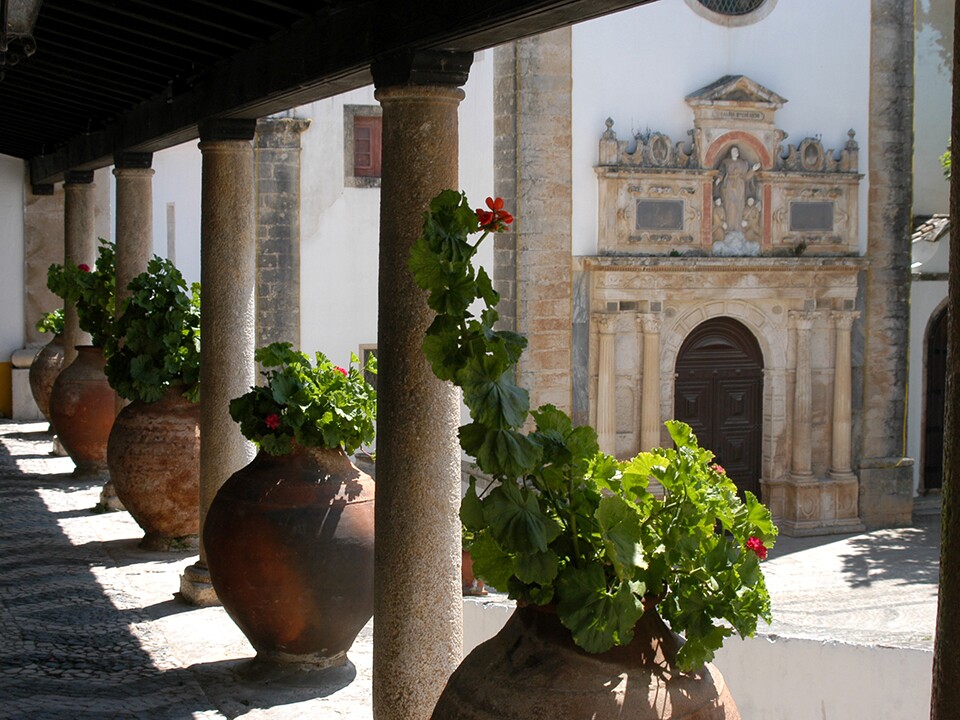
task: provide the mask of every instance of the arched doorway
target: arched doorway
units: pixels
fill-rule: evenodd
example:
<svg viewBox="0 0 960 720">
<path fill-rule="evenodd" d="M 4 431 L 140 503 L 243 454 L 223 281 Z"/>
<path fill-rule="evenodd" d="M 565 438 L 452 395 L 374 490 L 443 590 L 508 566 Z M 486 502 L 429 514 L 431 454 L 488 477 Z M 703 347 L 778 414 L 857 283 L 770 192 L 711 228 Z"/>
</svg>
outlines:
<svg viewBox="0 0 960 720">
<path fill-rule="evenodd" d="M 741 492 L 748 490 L 760 497 L 762 422 L 763 363 L 761 350 L 755 338 L 743 324 L 730 318 L 723 317 L 709 320 L 696 327 L 683 342 L 676 361 L 675 417 L 691 425 L 702 446 L 710 449 Z"/>
<path fill-rule="evenodd" d="M 923 458 L 923 487 L 927 490 L 939 490 L 942 484 L 943 462 L 943 443 L 945 400 L 947 341 L 947 310 L 945 306 L 931 322 L 928 335 L 925 370 L 926 374 L 926 385 Z"/>
</svg>

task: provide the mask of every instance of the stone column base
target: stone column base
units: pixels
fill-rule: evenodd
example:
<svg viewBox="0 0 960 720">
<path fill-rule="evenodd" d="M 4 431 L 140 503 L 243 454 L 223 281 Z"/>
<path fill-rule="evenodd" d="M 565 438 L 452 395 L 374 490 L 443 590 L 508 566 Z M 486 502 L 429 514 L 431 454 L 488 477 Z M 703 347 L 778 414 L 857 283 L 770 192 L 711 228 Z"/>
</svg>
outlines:
<svg viewBox="0 0 960 720">
<path fill-rule="evenodd" d="M 907 525 L 912 522 L 913 504 L 913 458 L 891 457 L 889 458 L 864 458 L 860 464 L 860 514 L 868 527 L 886 527 Z"/>
<path fill-rule="evenodd" d="M 200 607 L 220 606 L 220 602 L 211 581 L 209 570 L 205 563 L 199 562 L 186 567 L 180 581 L 180 598 L 189 604 Z"/>
<path fill-rule="evenodd" d="M 858 502 L 859 485 L 856 475 L 852 474 L 820 479 L 814 476 L 804 477 L 789 477 L 774 481 L 761 481 L 765 503 L 770 509 L 776 523 L 783 534 L 790 536 L 801 536 L 839 534 L 864 531 L 865 527 L 858 514 L 859 507 Z"/>
</svg>

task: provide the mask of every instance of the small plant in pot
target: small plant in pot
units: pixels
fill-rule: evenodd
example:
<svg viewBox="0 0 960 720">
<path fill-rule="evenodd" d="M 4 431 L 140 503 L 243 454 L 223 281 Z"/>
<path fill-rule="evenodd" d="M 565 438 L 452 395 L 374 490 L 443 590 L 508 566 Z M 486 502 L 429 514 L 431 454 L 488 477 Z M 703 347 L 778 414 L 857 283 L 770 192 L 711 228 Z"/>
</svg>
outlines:
<svg viewBox="0 0 960 720">
<path fill-rule="evenodd" d="M 112 243 L 101 239 L 95 268 L 69 261 L 62 265 L 52 264 L 48 271 L 48 288 L 75 308 L 79 328 L 90 334 L 92 345 L 76 345 L 75 359 L 60 372 L 54 383 L 50 398 L 50 420 L 64 448 L 75 463 L 77 476 L 107 476 L 106 445 L 116 412 L 116 396 L 103 374 L 104 361 L 103 344 L 114 332 L 115 251 Z M 104 494 L 109 504 L 112 495 L 112 487 L 108 481 Z M 74 348 L 65 348 L 65 355 L 69 359 Z"/>
<path fill-rule="evenodd" d="M 498 297 L 487 274 L 471 264 L 482 239 L 513 222 L 500 200 L 487 199 L 487 208 L 473 211 L 463 194 L 446 190 L 431 202 L 422 236 L 411 251 L 410 268 L 437 314 L 422 345 L 435 374 L 460 386 L 473 421 L 459 429 L 462 447 L 495 482 L 479 495 L 473 480 L 461 506 L 461 521 L 474 538 L 470 548 L 475 575 L 517 600 L 519 609 L 498 636 L 475 649 L 453 676 L 434 711 L 434 717 L 528 717 L 537 706 L 551 706 L 558 717 L 740 717 L 717 672 L 704 667 L 728 635 L 752 636 L 760 618 L 770 620 L 770 603 L 759 564 L 778 535 L 768 510 L 749 492 L 741 501 L 733 483 L 683 422 L 667 422 L 674 448 L 655 448 L 622 462 L 599 451 L 594 429 L 574 426 L 569 417 L 551 405 L 530 411 L 527 391 L 515 385 L 513 368 L 527 342 L 517 333 L 494 329 Z M 649 698 L 633 692 L 627 699 L 606 681 L 624 672 L 631 674 L 631 687 L 652 688 Z M 484 305 L 477 316 L 470 310 L 478 299 Z M 664 492 L 651 492 L 654 479 Z M 530 417 L 534 430 L 522 432 Z"/>
<path fill-rule="evenodd" d="M 347 651 L 373 612 L 374 481 L 353 464 L 348 455 L 374 439 L 377 394 L 364 378 L 364 370 L 354 354 L 348 367 L 340 367 L 318 352 L 312 360 L 286 343 L 275 343 L 257 350 L 255 357 L 263 368 L 264 382 L 230 403 L 230 413 L 244 436 L 260 446 L 253 462 L 232 475 L 219 490 L 204 521 L 203 536 L 211 578 L 220 601 L 257 651 L 257 658 L 242 671 L 248 677 L 277 677 L 277 673 L 345 667 Z M 371 356 L 365 369 L 375 373 L 375 359 Z"/>
<path fill-rule="evenodd" d="M 115 332 L 104 346 L 108 356 L 105 370 L 109 382 L 121 397 L 131 401 L 117 416 L 108 444 L 108 463 L 117 496 L 145 532 L 141 548 L 153 550 L 178 550 L 196 547 L 199 530 L 199 448 L 200 285 L 194 282 L 189 291 L 182 275 L 171 261 L 155 256 L 149 261 L 147 270 L 131 280 Z"/>
</svg>

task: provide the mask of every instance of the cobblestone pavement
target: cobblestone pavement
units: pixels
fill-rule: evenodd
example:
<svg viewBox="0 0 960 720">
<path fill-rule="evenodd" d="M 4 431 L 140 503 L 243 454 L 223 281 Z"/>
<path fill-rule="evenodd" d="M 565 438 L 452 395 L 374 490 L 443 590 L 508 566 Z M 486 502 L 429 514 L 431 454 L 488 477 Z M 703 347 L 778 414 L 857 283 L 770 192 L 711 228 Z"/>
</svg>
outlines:
<svg viewBox="0 0 960 720">
<path fill-rule="evenodd" d="M 93 514 L 101 484 L 74 479 L 71 460 L 50 455 L 51 439 L 46 424 L 0 422 L 0 720 L 139 718 L 150 720 L 193 718 L 237 718 L 284 720 L 307 717 L 352 720 L 371 719 L 372 628 L 368 624 L 350 652 L 351 666 L 318 684 L 317 678 L 286 678 L 274 683 L 251 683 L 239 679 L 234 671 L 254 656 L 252 648 L 222 608 L 194 608 L 174 598 L 183 569 L 196 560 L 195 555 L 145 552 L 136 548 L 142 532 L 127 512 Z M 939 526 L 935 516 L 910 527 L 851 535 L 808 538 L 781 538 L 764 567 L 772 598 L 774 623 L 760 633 L 873 645 L 932 649 L 937 599 Z"/>
<path fill-rule="evenodd" d="M 174 598 L 182 570 L 196 560 L 196 555 L 142 552 L 136 546 L 143 533 L 128 513 L 93 514 L 101 483 L 74 479 L 70 459 L 50 456 L 51 440 L 46 424 L 0 422 L 0 718 L 15 720 L 135 718 L 154 720 L 193 718 L 267 718 L 281 720 L 306 717 L 357 720 L 370 718 L 371 625 L 364 629 L 350 653 L 351 665 L 318 683 L 316 678 L 288 677 L 273 683 L 242 682 L 233 671 L 256 654 L 222 608 L 194 608 Z"/>
</svg>

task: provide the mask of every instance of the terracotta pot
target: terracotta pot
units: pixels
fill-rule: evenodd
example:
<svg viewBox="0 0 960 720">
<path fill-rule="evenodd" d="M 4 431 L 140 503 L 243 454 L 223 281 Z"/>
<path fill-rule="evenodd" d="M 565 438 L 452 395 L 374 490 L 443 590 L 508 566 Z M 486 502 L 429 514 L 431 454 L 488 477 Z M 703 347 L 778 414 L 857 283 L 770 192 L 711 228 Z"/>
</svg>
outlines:
<svg viewBox="0 0 960 720">
<path fill-rule="evenodd" d="M 38 407 L 45 418 L 50 422 L 50 397 L 54 383 L 62 368 L 64 357 L 64 350 L 61 334 L 56 334 L 52 340 L 43 347 L 34 359 L 29 370 L 29 379 L 32 395 Z"/>
<path fill-rule="evenodd" d="M 139 547 L 150 550 L 178 550 L 196 547 L 199 533 L 199 455 L 200 451 L 199 404 L 191 402 L 182 396 L 183 386 L 173 386 L 159 401 L 148 403 L 137 400 L 124 407 L 116 417 L 109 439 L 107 457 L 110 473 L 118 498 L 145 532 Z"/>
<path fill-rule="evenodd" d="M 258 651 L 258 662 L 324 668 L 345 664 L 346 653 L 373 612 L 374 512 L 374 483 L 370 477 L 356 468 L 342 449 L 296 448 L 291 454 L 275 457 L 261 451 L 249 465 L 232 475 L 216 494 L 203 525 L 203 543 L 212 582 L 222 605 Z"/>
<path fill-rule="evenodd" d="M 465 596 L 484 596 L 488 594 L 483 581 L 475 577 L 473 570 L 472 556 L 469 551 L 464 549 L 462 552 L 462 594 Z"/>
<path fill-rule="evenodd" d="M 474 649 L 452 675 L 431 716 L 437 720 L 554 720 L 558 718 L 590 718 L 597 720 L 739 720 L 739 714 L 719 672 L 710 664 L 693 673 L 683 675 L 670 667 L 682 640 L 668 629 L 654 609 L 646 612 L 636 627 L 633 642 L 601 654 L 589 654 L 574 644 L 572 637 L 554 612 L 538 608 L 518 608 L 499 634 Z"/>
<path fill-rule="evenodd" d="M 116 411 L 116 395 L 104 375 L 105 363 L 101 347 L 77 346 L 78 356 L 69 366 L 63 369 L 54 383 L 50 400 L 51 421 L 64 448 L 76 465 L 75 475 L 107 476 L 106 448 Z"/>
</svg>

